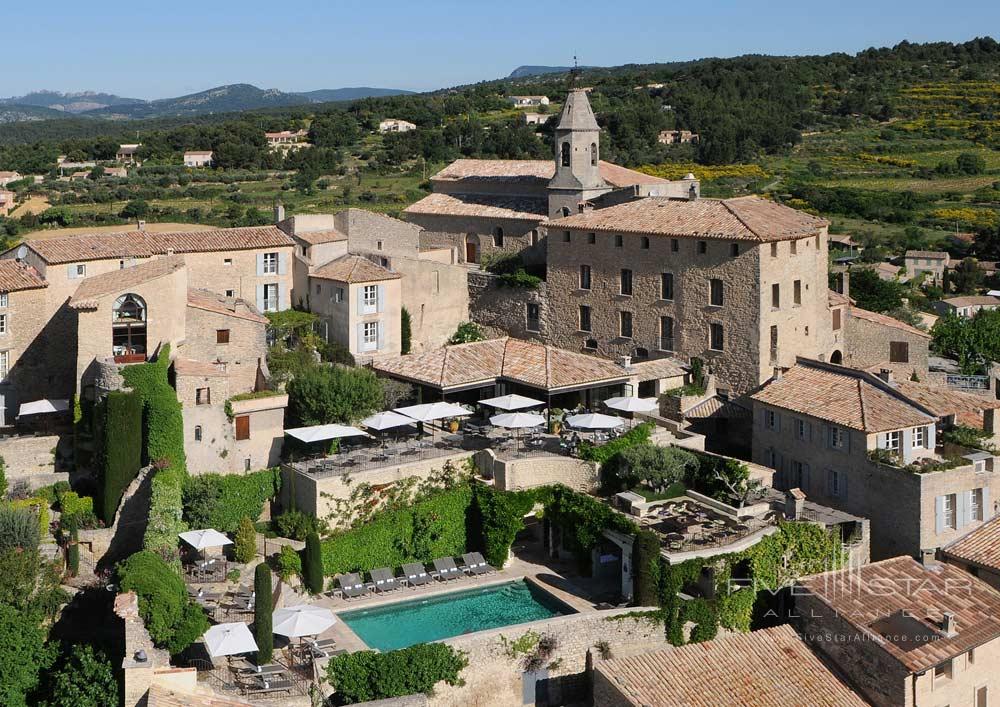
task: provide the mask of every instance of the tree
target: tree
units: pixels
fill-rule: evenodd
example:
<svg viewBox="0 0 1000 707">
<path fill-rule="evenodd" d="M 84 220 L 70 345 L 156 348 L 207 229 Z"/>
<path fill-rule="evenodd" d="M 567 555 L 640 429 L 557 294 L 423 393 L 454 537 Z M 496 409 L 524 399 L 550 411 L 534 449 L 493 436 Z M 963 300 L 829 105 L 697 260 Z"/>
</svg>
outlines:
<svg viewBox="0 0 1000 707">
<path fill-rule="evenodd" d="M 235 543 L 234 554 L 236 561 L 244 564 L 252 561 L 256 555 L 256 531 L 254 527 L 253 522 L 248 516 L 244 516 L 241 520 L 235 535 Z"/>
<path fill-rule="evenodd" d="M 102 707 L 118 704 L 118 685 L 112 665 L 103 652 L 96 650 L 91 645 L 84 644 L 63 647 L 63 651 L 55 667 L 46 677 L 46 696 L 41 703 L 44 707 Z"/>
<path fill-rule="evenodd" d="M 480 326 L 473 322 L 464 322 L 458 326 L 456 331 L 449 340 L 448 344 L 457 344 L 481 341 L 485 340 L 485 335 Z"/>
<path fill-rule="evenodd" d="M 0 645 L 0 703 L 6 707 L 28 707 L 28 697 L 38 685 L 40 673 L 51 664 L 54 654 L 53 646 L 46 644 L 46 633 L 42 624 L 42 618 L 36 611 L 25 611 L 13 606 L 0 603 L 0 635 L 4 636 Z"/>
<path fill-rule="evenodd" d="M 339 366 L 314 366 L 303 370 L 287 384 L 291 417 L 302 425 L 314 425 L 334 423 L 348 423 L 368 416 L 381 407 L 383 399 L 382 388 L 378 379 L 371 370 L 362 368 L 347 368 Z"/>
<path fill-rule="evenodd" d="M 411 317 L 406 307 L 401 307 L 401 353 L 405 355 L 410 353 L 411 347 L 412 330 Z"/>
<path fill-rule="evenodd" d="M 273 654 L 272 606 L 272 584 L 271 571 L 265 561 L 256 566 L 254 578 L 255 601 L 254 630 L 255 639 L 258 647 L 257 658 L 260 665 L 270 662 Z"/>
<path fill-rule="evenodd" d="M 885 312 L 902 306 L 903 287 L 899 282 L 882 280 L 874 270 L 866 269 L 852 269 L 850 279 L 850 294 L 859 307 L 877 312 Z"/>
<path fill-rule="evenodd" d="M 672 484 L 683 480 L 689 472 L 698 466 L 698 458 L 689 451 L 675 447 L 665 447 L 647 443 L 632 446 L 621 452 L 618 463 L 618 476 L 628 489 L 642 484 L 654 491 L 661 491 Z"/>
<path fill-rule="evenodd" d="M 960 262 L 954 269 L 952 280 L 956 293 L 962 295 L 966 295 L 974 293 L 981 287 L 985 276 L 976 259 L 971 257 L 967 257 Z"/>
<path fill-rule="evenodd" d="M 8 487 L 8 483 L 6 477 L 6 466 L 5 461 L 1 455 L 0 458 L 0 501 L 6 498 Z"/>
<path fill-rule="evenodd" d="M 985 173 L 987 166 L 986 158 L 979 153 L 963 152 L 956 157 L 956 164 L 958 171 L 964 174 L 973 175 L 981 174 Z"/>
<path fill-rule="evenodd" d="M 133 199 L 127 203 L 120 213 L 120 217 L 126 219 L 140 219 L 146 217 L 150 210 L 147 202 L 141 199 Z"/>
<path fill-rule="evenodd" d="M 93 167 L 89 175 L 89 179 L 94 180 L 98 180 L 105 176 L 105 171 L 104 167 L 100 165 L 95 165 L 97 166 Z"/>
<path fill-rule="evenodd" d="M 313 532 L 307 536 L 303 556 L 303 577 L 305 586 L 312 594 L 321 594 L 324 586 L 324 575 L 321 543 L 317 533 Z"/>
</svg>

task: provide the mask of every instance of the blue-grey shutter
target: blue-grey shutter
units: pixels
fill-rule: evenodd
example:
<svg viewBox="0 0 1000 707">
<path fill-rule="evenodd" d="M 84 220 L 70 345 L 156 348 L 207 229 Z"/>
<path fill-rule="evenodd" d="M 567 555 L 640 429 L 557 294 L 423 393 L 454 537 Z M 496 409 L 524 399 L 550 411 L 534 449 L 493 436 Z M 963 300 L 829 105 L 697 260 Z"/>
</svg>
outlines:
<svg viewBox="0 0 1000 707">
<path fill-rule="evenodd" d="M 363 351 L 364 341 L 364 324 L 359 322 L 356 326 L 356 340 L 355 351 L 359 353 Z"/>
<path fill-rule="evenodd" d="M 780 413 L 775 413 L 775 432 L 780 433 L 782 426 L 782 417 Z"/>
<path fill-rule="evenodd" d="M 288 258 L 288 254 L 283 252 L 278 254 L 278 274 L 283 275 L 287 274 Z"/>
<path fill-rule="evenodd" d="M 956 494 L 956 530 L 964 527 L 969 521 L 969 515 L 971 500 L 970 495 L 972 491 L 963 491 Z"/>
<path fill-rule="evenodd" d="M 926 444 L 928 449 L 933 450 L 936 448 L 936 427 L 933 423 L 925 427 L 926 433 Z"/>
<path fill-rule="evenodd" d="M 259 277 L 264 274 L 264 254 L 259 252 L 256 256 L 256 273 Z"/>
<path fill-rule="evenodd" d="M 377 347 L 379 351 L 383 350 L 385 346 L 384 336 L 385 330 L 384 322 L 380 321 L 376 323 L 377 335 Z"/>
<path fill-rule="evenodd" d="M 377 304 L 376 311 L 381 314 L 384 310 L 384 302 L 385 286 L 381 285 L 376 285 L 376 296 Z"/>
<path fill-rule="evenodd" d="M 256 304 L 258 311 L 263 312 L 264 310 L 265 288 L 261 283 L 256 286 Z"/>
<path fill-rule="evenodd" d="M 77 279 L 76 270 L 76 264 L 71 264 L 67 266 L 67 273 L 68 279 Z"/>
<path fill-rule="evenodd" d="M 364 315 L 364 288 L 362 285 L 361 287 L 353 288 L 353 293 L 354 291 L 356 299 L 357 315 Z"/>
<path fill-rule="evenodd" d="M 993 515 L 989 498 L 989 487 L 984 486 L 981 491 L 982 514 L 984 521 L 991 519 Z"/>
<path fill-rule="evenodd" d="M 888 437 L 887 433 L 877 433 L 877 449 L 886 449 L 888 444 Z"/>
<path fill-rule="evenodd" d="M 839 497 L 845 501 L 847 500 L 848 496 L 848 474 L 842 471 L 838 473 L 839 487 Z"/>
<path fill-rule="evenodd" d="M 935 531 L 937 535 L 943 532 L 945 523 L 944 512 L 944 496 L 937 496 L 935 499 Z"/>
<path fill-rule="evenodd" d="M 282 311 L 288 308 L 287 297 L 287 290 L 283 283 L 278 283 L 277 289 L 278 293 L 278 310 Z"/>
</svg>

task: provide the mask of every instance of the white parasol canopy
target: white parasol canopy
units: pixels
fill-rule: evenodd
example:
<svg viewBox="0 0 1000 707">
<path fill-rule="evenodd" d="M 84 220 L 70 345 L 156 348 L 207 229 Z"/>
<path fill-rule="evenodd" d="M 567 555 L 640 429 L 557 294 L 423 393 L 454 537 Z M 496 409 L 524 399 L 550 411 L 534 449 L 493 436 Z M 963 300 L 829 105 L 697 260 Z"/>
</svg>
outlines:
<svg viewBox="0 0 1000 707">
<path fill-rule="evenodd" d="M 326 630 L 336 622 L 336 618 L 330 610 L 319 606 L 304 604 L 281 608 L 274 611 L 272 616 L 273 628 L 274 633 L 291 638 L 316 635 Z"/>
<path fill-rule="evenodd" d="M 210 656 L 216 657 L 256 652 L 258 648 L 253 636 L 246 623 L 235 622 L 219 624 L 211 627 L 205 632 L 203 639 L 207 650 Z"/>
<path fill-rule="evenodd" d="M 64 399 L 43 399 L 21 404 L 19 410 L 19 416 L 67 411 L 69 408 L 69 401 Z"/>
<path fill-rule="evenodd" d="M 658 409 L 658 402 L 653 398 L 625 397 L 614 397 L 604 401 L 605 406 L 609 408 L 627 412 L 651 412 Z"/>
<path fill-rule="evenodd" d="M 543 405 L 545 402 L 515 394 L 503 396 L 478 401 L 482 404 L 495 408 L 505 410 L 514 410 L 533 407 Z"/>
<path fill-rule="evenodd" d="M 512 429 L 516 429 L 536 427 L 545 424 L 545 418 L 541 415 L 530 413 L 506 413 L 493 416 L 489 419 L 492 425 Z"/>
<path fill-rule="evenodd" d="M 367 428 L 379 431 L 414 424 L 414 419 L 393 411 L 385 411 L 373 415 L 361 421 L 361 425 Z"/>
<path fill-rule="evenodd" d="M 472 415 L 469 411 L 458 405 L 445 402 L 436 402 L 424 404 L 404 407 L 395 409 L 395 412 L 399 413 L 420 422 L 427 422 L 440 419 L 467 416 Z"/>
<path fill-rule="evenodd" d="M 285 429 L 285 434 L 305 442 L 314 442 L 341 438 L 355 436 L 369 436 L 365 432 L 355 427 L 336 424 L 328 424 L 290 429 Z"/>
<path fill-rule="evenodd" d="M 201 550 L 212 547 L 219 547 L 232 544 L 234 543 L 228 537 L 216 530 L 212 529 L 197 530 L 187 531 L 179 534 L 180 539 L 196 549 Z"/>
<path fill-rule="evenodd" d="M 575 428 L 590 429 L 610 429 L 622 426 L 624 422 L 622 418 L 596 413 L 571 415 L 565 419 L 566 423 Z"/>
</svg>

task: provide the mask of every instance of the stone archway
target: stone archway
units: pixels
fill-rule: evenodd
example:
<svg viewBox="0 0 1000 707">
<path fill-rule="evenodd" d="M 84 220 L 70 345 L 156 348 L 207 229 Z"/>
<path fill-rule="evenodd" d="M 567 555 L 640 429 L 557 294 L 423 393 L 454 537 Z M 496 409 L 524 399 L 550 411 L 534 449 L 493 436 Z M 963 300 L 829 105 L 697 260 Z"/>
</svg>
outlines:
<svg viewBox="0 0 1000 707">
<path fill-rule="evenodd" d="M 481 248 L 479 236 L 474 233 L 470 233 L 465 236 L 465 246 L 464 250 L 465 256 L 465 261 L 470 264 L 477 264 L 480 262 Z"/>
<path fill-rule="evenodd" d="M 843 365 L 843 353 L 839 350 L 835 350 L 830 357 L 830 362 L 837 365 Z"/>
</svg>

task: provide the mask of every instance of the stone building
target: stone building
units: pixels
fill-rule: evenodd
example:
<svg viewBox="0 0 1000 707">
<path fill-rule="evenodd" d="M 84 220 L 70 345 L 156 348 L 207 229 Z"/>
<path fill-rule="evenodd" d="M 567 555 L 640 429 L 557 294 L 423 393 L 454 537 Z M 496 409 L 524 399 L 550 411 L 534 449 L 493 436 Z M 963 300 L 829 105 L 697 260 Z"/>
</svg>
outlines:
<svg viewBox="0 0 1000 707">
<path fill-rule="evenodd" d="M 948 298 L 934 303 L 934 308 L 937 313 L 942 316 L 952 315 L 971 318 L 978 312 L 982 310 L 995 310 L 1000 308 L 1000 297 L 988 295 L 972 295 L 970 296 L 961 296 Z"/>
<path fill-rule="evenodd" d="M 379 126 L 379 133 L 385 133 L 394 132 L 399 133 L 408 132 L 416 129 L 417 127 L 414 123 L 400 119 L 385 119 L 380 121 Z"/>
<path fill-rule="evenodd" d="M 0 427 L 13 424 L 21 402 L 27 402 L 43 397 L 46 389 L 45 382 L 52 375 L 46 363 L 46 358 L 61 344 L 55 338 L 38 336 L 45 328 L 46 282 L 31 268 L 11 260 L 0 260 Z"/>
<path fill-rule="evenodd" d="M 948 253 L 943 251 L 929 251 L 907 250 L 904 256 L 904 265 L 908 279 L 914 278 L 920 275 L 926 275 L 927 284 L 939 284 L 943 281 L 944 271 L 950 266 L 950 257 Z"/>
<path fill-rule="evenodd" d="M 545 222 L 548 233 L 547 273 L 549 341 L 563 348 L 588 351 L 610 358 L 630 357 L 638 359 L 672 356 L 702 359 L 718 377 L 720 388 L 743 394 L 769 378 L 775 367 L 792 364 L 796 356 L 827 357 L 832 349 L 828 307 L 826 221 L 756 197 L 721 200 L 648 197 Z"/>
<path fill-rule="evenodd" d="M 16 196 L 15 192 L 0 188 L 0 216 L 6 216 L 16 208 Z"/>
<path fill-rule="evenodd" d="M 940 398 L 935 408 L 906 393 L 902 383 L 894 384 L 888 372 L 885 379 L 864 372 L 823 362 L 802 359 L 751 395 L 753 406 L 753 460 L 776 470 L 775 487 L 784 489 L 799 488 L 812 500 L 871 520 L 872 556 L 879 559 L 901 554 L 916 555 L 933 551 L 969 533 L 997 514 L 995 500 L 1000 490 L 997 461 L 993 454 L 939 442 L 939 427 L 946 430 L 959 414 L 968 415 L 970 410 L 990 404 L 985 399 L 949 391 L 952 403 Z M 982 426 L 996 434 L 993 409 L 982 411 Z"/>
<path fill-rule="evenodd" d="M 968 705 L 985 707 L 1000 690 L 1000 620 L 1000 595 L 987 584 L 953 566 L 934 563 L 922 565 L 909 557 L 897 557 L 861 567 L 815 575 L 802 580 L 793 588 L 795 628 L 810 646 L 839 672 L 868 703 L 881 707 L 939 707 L 943 705 Z"/>
<path fill-rule="evenodd" d="M 939 553 L 941 560 L 964 570 L 1000 591 L 1000 518 L 994 518 L 966 536 L 943 547 Z"/>
<path fill-rule="evenodd" d="M 208 167 L 212 166 L 214 154 L 213 151 L 186 151 L 183 156 L 183 162 L 185 167 L 194 168 Z"/>
</svg>

